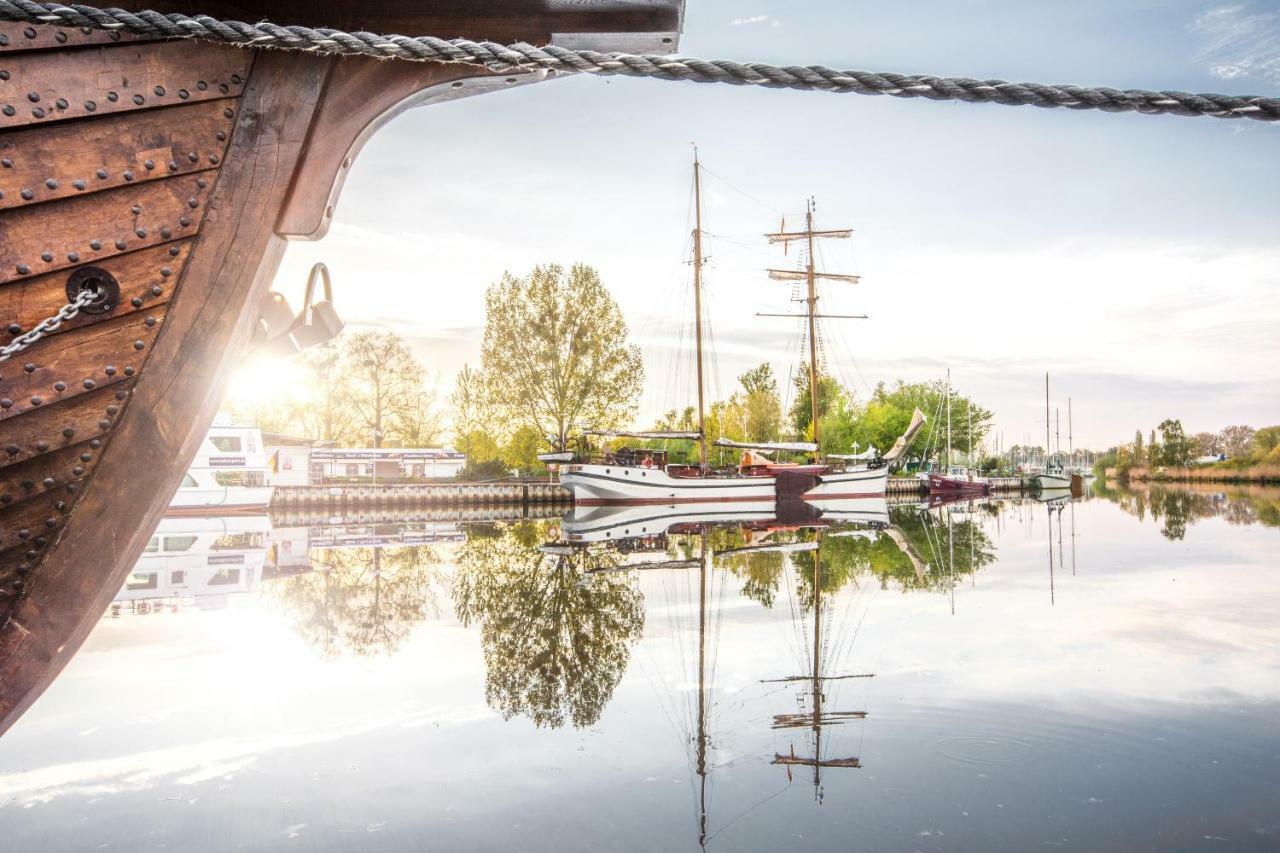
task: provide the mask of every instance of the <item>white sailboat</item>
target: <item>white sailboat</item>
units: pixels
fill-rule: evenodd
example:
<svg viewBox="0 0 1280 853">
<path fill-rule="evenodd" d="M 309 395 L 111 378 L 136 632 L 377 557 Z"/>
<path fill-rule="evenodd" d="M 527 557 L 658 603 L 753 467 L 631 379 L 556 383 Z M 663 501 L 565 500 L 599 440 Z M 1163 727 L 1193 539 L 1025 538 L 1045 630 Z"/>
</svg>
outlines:
<svg viewBox="0 0 1280 853">
<path fill-rule="evenodd" d="M 1049 374 L 1046 372 L 1045 389 L 1046 393 L 1045 402 L 1046 452 L 1044 470 L 1036 476 L 1036 482 L 1041 491 L 1069 490 L 1071 486 L 1071 475 L 1065 471 L 1056 453 L 1052 453 L 1052 446 L 1050 441 L 1049 394 Z"/>
<path fill-rule="evenodd" d="M 708 444 L 706 438 L 701 291 L 702 287 L 702 249 L 700 165 L 695 152 L 694 169 L 695 227 L 693 234 L 693 270 L 698 411 L 698 430 L 680 432 L 596 432 L 588 434 L 612 438 L 697 440 L 700 458 L 697 465 L 668 464 L 666 451 L 643 448 L 625 448 L 586 459 L 576 458 L 561 467 L 560 483 L 572 492 L 576 506 L 655 505 L 667 506 L 696 503 L 734 503 L 768 505 L 793 500 L 826 503 L 884 496 L 889 463 L 900 457 L 925 419 L 917 409 L 907 431 L 883 457 L 861 463 L 849 458 L 834 458 L 828 462 L 795 463 L 774 461 L 769 454 L 818 454 L 817 360 L 813 339 L 815 315 L 815 278 L 826 274 L 815 272 L 812 245 L 814 238 L 848 236 L 849 231 L 815 231 L 811 204 L 807 210 L 805 230 L 767 235 L 771 242 L 805 239 L 811 245 L 806 270 L 787 274 L 806 278 L 808 286 L 807 313 L 810 329 L 810 383 L 815 442 L 755 443 L 716 440 L 717 447 L 743 450 L 738 466 L 714 470 L 708 463 Z M 563 462 L 563 450 L 540 456 L 546 462 Z"/>
</svg>

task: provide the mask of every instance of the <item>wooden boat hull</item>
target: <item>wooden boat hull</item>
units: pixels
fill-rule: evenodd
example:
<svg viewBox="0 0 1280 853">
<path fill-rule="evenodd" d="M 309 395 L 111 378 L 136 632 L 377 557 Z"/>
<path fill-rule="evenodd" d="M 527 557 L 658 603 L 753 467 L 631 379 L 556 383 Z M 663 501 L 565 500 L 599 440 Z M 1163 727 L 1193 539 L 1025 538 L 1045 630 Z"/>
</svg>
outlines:
<svg viewBox="0 0 1280 853">
<path fill-rule="evenodd" d="M 0 298 L 0 342 L 7 343 L 59 309 L 85 277 L 119 293 L 103 313 L 84 312 L 0 366 L 0 732 L 7 730 L 76 652 L 135 564 L 219 407 L 229 370 L 243 353 L 288 240 L 323 237 L 351 161 L 378 126 L 403 109 L 542 80 L 542 73 L 494 74 L 475 66 L 399 62 L 138 38 L 118 33 L 0 23 Z M 470 4 L 401 3 L 372 6 L 321 0 L 305 6 L 251 1 L 245 6 L 210 0 L 199 10 L 217 16 L 392 32 L 466 34 L 476 39 L 549 43 L 561 38 L 594 49 L 674 50 L 682 12 L 681 0 L 636 4 L 607 0 L 558 5 L 528 0 L 479 0 Z"/>
<path fill-rule="evenodd" d="M 930 494 L 944 494 L 985 495 L 991 493 L 991 487 L 989 482 L 985 480 L 971 480 L 954 477 L 950 477 L 930 472 L 927 476 L 927 487 Z"/>
</svg>

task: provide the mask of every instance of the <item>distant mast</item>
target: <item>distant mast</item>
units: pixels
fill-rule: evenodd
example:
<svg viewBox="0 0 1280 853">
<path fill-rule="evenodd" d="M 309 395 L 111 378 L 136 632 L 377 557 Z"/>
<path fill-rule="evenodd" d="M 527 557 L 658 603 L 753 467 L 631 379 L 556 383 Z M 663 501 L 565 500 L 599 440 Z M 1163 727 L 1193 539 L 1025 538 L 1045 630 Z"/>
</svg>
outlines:
<svg viewBox="0 0 1280 853">
<path fill-rule="evenodd" d="M 693 232 L 693 273 L 695 309 L 696 367 L 697 375 L 699 464 L 702 469 L 708 468 L 708 451 L 705 427 L 704 375 L 703 360 L 703 344 L 701 298 L 702 284 L 701 211 L 700 188 L 700 166 L 696 145 L 694 151 L 694 164 L 695 228 Z"/>
<path fill-rule="evenodd" d="M 1046 371 L 1045 386 L 1045 420 L 1046 438 L 1044 468 L 1046 474 L 1049 470 L 1049 454 L 1051 446 L 1050 439 L 1050 424 L 1049 381 L 1049 373 Z"/>
</svg>

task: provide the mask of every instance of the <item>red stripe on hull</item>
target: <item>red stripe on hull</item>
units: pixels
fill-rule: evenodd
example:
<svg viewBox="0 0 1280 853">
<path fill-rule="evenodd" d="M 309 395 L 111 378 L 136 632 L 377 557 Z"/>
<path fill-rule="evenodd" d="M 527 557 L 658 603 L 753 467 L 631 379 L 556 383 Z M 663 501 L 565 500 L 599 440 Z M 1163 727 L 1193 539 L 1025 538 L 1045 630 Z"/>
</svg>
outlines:
<svg viewBox="0 0 1280 853">
<path fill-rule="evenodd" d="M 660 506 L 703 503 L 774 502 L 774 496 L 746 496 L 717 497 L 713 496 L 703 497 L 618 498 L 584 498 L 575 500 L 575 504 L 581 506 L 642 506 L 651 505 Z M 815 495 L 805 495 L 800 498 L 806 502 L 851 499 L 876 498 L 883 497 L 884 492 L 852 492 Z"/>
<path fill-rule="evenodd" d="M 658 506 L 699 503 L 764 502 L 774 502 L 774 495 L 760 496 L 744 495 L 746 496 L 717 497 L 713 496 L 701 497 L 669 497 L 647 498 L 584 498 L 575 500 L 575 504 L 582 506 L 635 506 L 654 505 Z"/>
<path fill-rule="evenodd" d="M 876 498 L 883 497 L 885 493 L 882 491 L 877 492 L 847 493 L 824 493 L 816 495 L 810 494 L 803 495 L 801 499 L 805 501 L 824 501 L 840 499 L 853 499 Z"/>
</svg>

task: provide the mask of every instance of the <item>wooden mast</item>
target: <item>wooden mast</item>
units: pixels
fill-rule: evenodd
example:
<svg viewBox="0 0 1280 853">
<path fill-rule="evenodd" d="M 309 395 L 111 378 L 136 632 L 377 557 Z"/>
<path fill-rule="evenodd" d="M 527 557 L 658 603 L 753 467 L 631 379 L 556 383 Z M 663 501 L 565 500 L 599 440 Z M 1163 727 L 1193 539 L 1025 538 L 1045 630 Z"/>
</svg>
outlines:
<svg viewBox="0 0 1280 853">
<path fill-rule="evenodd" d="M 699 462 L 700 468 L 706 469 L 708 465 L 708 452 L 705 425 L 705 414 L 702 315 L 701 302 L 703 257 L 701 243 L 701 233 L 700 165 L 696 145 L 694 151 L 694 164 L 695 228 L 693 232 L 693 279 L 694 285 L 697 391 L 698 400 Z"/>
<path fill-rule="evenodd" d="M 806 204 L 806 231 L 808 250 L 806 273 L 807 285 L 807 317 L 809 342 L 811 417 L 814 444 L 819 445 L 819 456 L 820 452 L 819 404 L 816 345 L 816 325 L 815 308 L 817 298 L 815 280 L 813 214 L 813 201 L 811 197 Z"/>
<path fill-rule="evenodd" d="M 708 533 L 705 527 L 702 532 L 699 562 L 698 702 L 697 713 L 697 773 L 700 778 L 699 803 L 699 846 L 705 847 L 708 835 L 707 831 L 708 821 L 706 798 L 707 764 L 706 704 L 706 629 L 707 601 Z"/>
<path fill-rule="evenodd" d="M 814 231 L 814 201 L 812 197 L 806 201 L 806 226 L 804 231 L 794 232 L 781 231 L 765 235 L 771 243 L 782 242 L 787 246 L 790 240 L 805 237 L 807 244 L 808 255 L 804 272 L 769 269 L 770 277 L 779 280 L 798 280 L 802 275 L 806 282 L 807 289 L 805 314 L 801 315 L 807 319 L 809 359 L 809 373 L 811 416 L 814 444 L 820 444 L 818 371 L 816 341 L 817 332 L 816 321 L 819 317 L 829 317 L 835 319 L 866 319 L 866 315 L 819 315 L 816 310 L 818 295 L 816 291 L 816 279 L 822 278 L 856 284 L 860 278 L 856 275 L 820 273 L 815 270 L 815 238 L 849 239 L 852 229 Z M 758 314 L 758 316 L 798 316 L 796 315 Z"/>
</svg>

